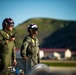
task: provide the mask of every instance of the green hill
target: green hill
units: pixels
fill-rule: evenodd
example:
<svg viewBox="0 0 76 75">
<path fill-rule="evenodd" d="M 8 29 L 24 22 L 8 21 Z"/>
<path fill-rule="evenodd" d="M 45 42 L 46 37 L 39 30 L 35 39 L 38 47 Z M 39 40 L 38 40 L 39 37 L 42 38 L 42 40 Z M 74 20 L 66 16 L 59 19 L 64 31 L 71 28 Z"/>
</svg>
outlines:
<svg viewBox="0 0 76 75">
<path fill-rule="evenodd" d="M 50 47 L 55 48 L 64 48 L 68 47 L 72 44 L 71 43 L 75 41 L 74 37 L 75 38 L 76 31 L 76 27 L 75 24 L 76 26 L 76 21 L 66 21 L 53 19 L 47 18 L 34 18 L 30 19 L 26 21 L 21 24 L 19 24 L 16 28 L 15 26 L 14 31 L 17 31 L 16 38 L 16 44 L 17 48 L 20 48 L 24 37 L 27 36 L 28 32 L 27 33 L 27 28 L 30 23 L 34 23 L 38 25 L 39 29 L 39 34 L 37 35 L 40 41 L 40 47 L 45 48 L 52 48 Z M 73 44 L 72 46 L 74 46 L 74 43 Z M 69 43 L 69 46 L 68 45 Z"/>
<path fill-rule="evenodd" d="M 58 30 L 51 35 L 48 36 L 48 37 L 44 38 L 44 42 L 42 43 L 42 47 L 45 47 L 46 46 L 46 48 L 68 48 L 75 51 L 76 50 L 76 22 L 69 22 L 68 26 L 64 27 Z M 46 40 L 48 40 L 46 41 Z M 48 41 L 48 42 L 47 42 Z"/>
</svg>

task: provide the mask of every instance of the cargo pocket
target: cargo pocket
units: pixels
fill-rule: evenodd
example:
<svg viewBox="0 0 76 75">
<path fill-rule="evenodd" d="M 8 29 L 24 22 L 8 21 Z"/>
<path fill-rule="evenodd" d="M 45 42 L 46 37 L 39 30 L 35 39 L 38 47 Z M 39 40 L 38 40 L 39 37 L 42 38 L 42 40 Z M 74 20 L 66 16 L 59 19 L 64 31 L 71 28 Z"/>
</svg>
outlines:
<svg viewBox="0 0 76 75">
<path fill-rule="evenodd" d="M 3 49 L 3 53 L 8 53 L 8 49 L 9 50 L 7 43 L 6 45 L 4 45 Z"/>
</svg>

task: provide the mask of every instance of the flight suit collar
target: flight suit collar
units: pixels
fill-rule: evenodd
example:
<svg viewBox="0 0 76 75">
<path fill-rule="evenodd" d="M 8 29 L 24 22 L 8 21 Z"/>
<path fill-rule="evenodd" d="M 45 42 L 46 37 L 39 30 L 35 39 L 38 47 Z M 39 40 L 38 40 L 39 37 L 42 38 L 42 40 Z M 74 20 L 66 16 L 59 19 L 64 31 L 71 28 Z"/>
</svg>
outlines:
<svg viewBox="0 0 76 75">
<path fill-rule="evenodd" d="M 37 37 L 34 35 L 34 38 L 33 38 L 31 34 L 28 35 L 33 39 L 34 39 Z"/>
<path fill-rule="evenodd" d="M 10 35 L 10 31 L 4 30 L 3 28 L 3 31 Z"/>
</svg>

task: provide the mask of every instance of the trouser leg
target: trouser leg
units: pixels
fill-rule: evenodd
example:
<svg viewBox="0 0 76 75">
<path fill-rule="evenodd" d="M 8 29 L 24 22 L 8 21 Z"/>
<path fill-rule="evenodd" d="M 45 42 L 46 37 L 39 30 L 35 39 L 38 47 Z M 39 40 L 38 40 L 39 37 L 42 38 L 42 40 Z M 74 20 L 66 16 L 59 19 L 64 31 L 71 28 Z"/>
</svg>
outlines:
<svg viewBox="0 0 76 75">
<path fill-rule="evenodd" d="M 28 75 L 30 71 L 31 67 L 31 59 L 30 57 L 27 61 L 26 59 L 26 75 Z"/>
</svg>

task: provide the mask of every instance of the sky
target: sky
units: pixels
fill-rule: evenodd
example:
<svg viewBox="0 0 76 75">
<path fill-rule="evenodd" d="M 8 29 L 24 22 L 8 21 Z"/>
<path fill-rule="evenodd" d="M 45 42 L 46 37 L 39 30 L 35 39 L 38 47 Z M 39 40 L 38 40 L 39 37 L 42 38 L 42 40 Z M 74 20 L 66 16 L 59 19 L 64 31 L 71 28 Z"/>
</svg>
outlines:
<svg viewBox="0 0 76 75">
<path fill-rule="evenodd" d="M 8 18 L 12 18 L 14 20 L 15 24 L 15 26 L 19 26 L 17 25 L 20 24 L 25 21 L 31 18 L 50 18 L 64 20 L 75 20 L 76 22 L 76 0 L 0 0 L 0 30 L 2 27 L 2 23 L 4 19 L 8 17 Z"/>
</svg>

